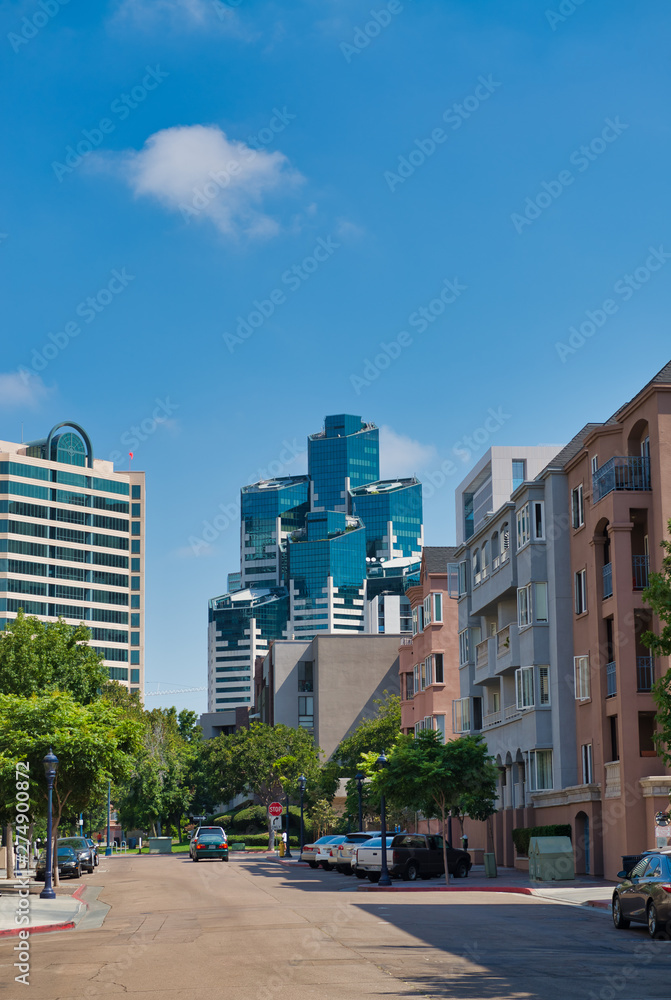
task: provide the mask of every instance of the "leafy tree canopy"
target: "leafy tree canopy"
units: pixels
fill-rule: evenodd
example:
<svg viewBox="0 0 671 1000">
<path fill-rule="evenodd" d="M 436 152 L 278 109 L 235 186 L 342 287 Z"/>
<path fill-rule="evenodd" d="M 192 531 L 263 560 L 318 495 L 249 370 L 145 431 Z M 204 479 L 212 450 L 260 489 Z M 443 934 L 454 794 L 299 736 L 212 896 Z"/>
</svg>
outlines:
<svg viewBox="0 0 671 1000">
<path fill-rule="evenodd" d="M 642 641 L 657 656 L 671 656 L 671 542 L 663 539 L 661 546 L 665 552 L 660 573 L 650 573 L 648 588 L 643 591 L 643 599 L 649 604 L 663 626 L 659 634 L 649 631 L 643 634 Z M 653 697 L 658 707 L 657 722 L 660 728 L 654 737 L 658 751 L 667 764 L 671 764 L 671 669 L 653 686 Z M 671 519 L 667 525 L 671 533 Z"/>
</svg>

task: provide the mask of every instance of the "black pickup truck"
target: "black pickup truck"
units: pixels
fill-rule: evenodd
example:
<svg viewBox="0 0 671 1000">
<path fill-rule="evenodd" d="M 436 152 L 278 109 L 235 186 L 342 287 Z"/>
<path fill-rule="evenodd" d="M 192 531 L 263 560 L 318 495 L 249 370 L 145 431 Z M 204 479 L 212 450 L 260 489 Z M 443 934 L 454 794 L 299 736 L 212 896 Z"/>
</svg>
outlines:
<svg viewBox="0 0 671 1000">
<path fill-rule="evenodd" d="M 411 881 L 420 878 L 426 879 L 444 874 L 443 839 L 440 835 L 411 834 L 400 834 L 395 837 L 389 849 L 393 852 L 390 874 Z M 472 864 L 468 851 L 451 847 L 448 843 L 446 848 L 448 869 L 449 873 L 456 877 L 466 877 Z"/>
</svg>

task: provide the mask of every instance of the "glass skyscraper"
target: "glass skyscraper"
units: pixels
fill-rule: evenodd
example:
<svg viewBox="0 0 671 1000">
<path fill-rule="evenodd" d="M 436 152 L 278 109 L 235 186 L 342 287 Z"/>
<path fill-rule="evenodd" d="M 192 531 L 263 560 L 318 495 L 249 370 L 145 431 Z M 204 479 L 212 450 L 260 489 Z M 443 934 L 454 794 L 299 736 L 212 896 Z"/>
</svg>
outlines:
<svg viewBox="0 0 671 1000">
<path fill-rule="evenodd" d="M 69 625 L 84 623 L 91 631 L 90 643 L 100 653 L 111 678 L 143 694 L 144 684 L 144 549 L 145 497 L 144 472 L 117 471 L 111 462 L 94 458 L 92 444 L 84 429 L 68 421 L 53 428 L 45 438 L 25 444 L 0 441 L 0 631 L 22 610 L 47 622 L 62 617 Z"/>
<path fill-rule="evenodd" d="M 404 591 L 409 575 L 417 570 L 423 546 L 422 485 L 414 478 L 379 481 L 379 428 L 352 414 L 326 416 L 323 430 L 308 437 L 308 475 L 272 479 L 245 486 L 241 492 L 241 553 L 239 578 L 230 573 L 228 593 L 209 602 L 209 712 L 251 704 L 255 658 L 266 653 L 270 640 L 285 638 L 310 639 L 323 632 L 348 633 L 409 631 L 410 607 Z M 375 608 L 366 609 L 368 580 Z M 240 584 L 237 592 L 230 589 L 232 583 Z"/>
</svg>

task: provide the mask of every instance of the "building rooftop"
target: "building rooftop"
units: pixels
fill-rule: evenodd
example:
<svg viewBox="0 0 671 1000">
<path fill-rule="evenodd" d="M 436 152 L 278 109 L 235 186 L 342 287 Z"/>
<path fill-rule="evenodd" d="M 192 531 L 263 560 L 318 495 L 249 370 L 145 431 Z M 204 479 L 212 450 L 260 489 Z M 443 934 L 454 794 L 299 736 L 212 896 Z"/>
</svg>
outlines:
<svg viewBox="0 0 671 1000">
<path fill-rule="evenodd" d="M 306 475 L 291 476 L 259 481 L 259 482 L 242 487 L 241 492 L 245 493 L 256 492 L 260 492 L 283 489 L 289 486 L 308 482 L 310 478 Z"/>
<path fill-rule="evenodd" d="M 350 492 L 353 497 L 392 492 L 419 484 L 419 480 L 415 476 L 407 478 L 384 480 L 363 485 L 350 490 Z"/>
<path fill-rule="evenodd" d="M 424 546 L 423 551 L 423 555 L 426 573 L 447 573 L 447 564 L 455 559 L 458 548 L 455 546 Z"/>
</svg>

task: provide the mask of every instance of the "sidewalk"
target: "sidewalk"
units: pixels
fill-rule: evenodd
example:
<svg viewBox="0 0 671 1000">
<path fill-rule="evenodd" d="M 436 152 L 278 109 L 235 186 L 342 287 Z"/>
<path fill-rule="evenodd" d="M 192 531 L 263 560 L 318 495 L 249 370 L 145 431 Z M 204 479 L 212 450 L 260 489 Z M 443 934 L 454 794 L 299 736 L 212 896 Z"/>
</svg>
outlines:
<svg viewBox="0 0 671 1000">
<path fill-rule="evenodd" d="M 80 898 L 86 886 L 82 885 L 71 895 L 58 895 L 52 900 L 43 900 L 36 894 L 31 893 L 28 897 L 20 897 L 17 892 L 3 893 L 0 897 L 0 937 L 17 936 L 21 929 L 29 930 L 31 934 L 57 930 L 73 929 L 86 911 L 87 903 Z M 20 920 L 24 914 L 28 914 L 28 923 L 17 923 L 17 916 Z M 19 905 L 28 902 L 28 907 L 24 908 Z"/>
</svg>

